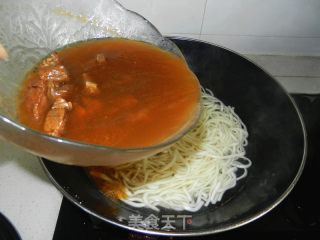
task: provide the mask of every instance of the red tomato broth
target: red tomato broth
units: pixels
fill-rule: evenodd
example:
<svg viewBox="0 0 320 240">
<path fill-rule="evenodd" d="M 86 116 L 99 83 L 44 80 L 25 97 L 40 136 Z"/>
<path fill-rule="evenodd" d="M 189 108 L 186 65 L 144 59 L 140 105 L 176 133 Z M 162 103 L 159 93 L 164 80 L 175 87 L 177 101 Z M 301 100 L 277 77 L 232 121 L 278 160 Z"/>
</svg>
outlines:
<svg viewBox="0 0 320 240">
<path fill-rule="evenodd" d="M 62 63 L 66 68 L 74 88 L 67 100 L 72 102 L 72 111 L 69 112 L 63 137 L 83 142 L 123 148 L 145 147 L 160 143 L 177 131 L 189 120 L 198 105 L 200 97 L 200 88 L 197 78 L 189 69 L 185 61 L 170 53 L 149 44 L 130 40 L 118 39 L 109 40 L 92 40 L 71 45 L 59 51 L 58 55 Z M 93 96 L 83 94 L 83 73 L 87 74 L 98 85 L 99 93 Z M 32 122 L 28 116 L 23 99 L 19 107 L 20 121 L 26 125 L 41 131 L 41 124 Z M 105 62 L 97 63 L 96 58 L 97 54 L 104 54 Z M 31 71 L 25 81 L 25 85 L 37 75 Z M 25 97 L 22 90 L 21 98 Z"/>
</svg>

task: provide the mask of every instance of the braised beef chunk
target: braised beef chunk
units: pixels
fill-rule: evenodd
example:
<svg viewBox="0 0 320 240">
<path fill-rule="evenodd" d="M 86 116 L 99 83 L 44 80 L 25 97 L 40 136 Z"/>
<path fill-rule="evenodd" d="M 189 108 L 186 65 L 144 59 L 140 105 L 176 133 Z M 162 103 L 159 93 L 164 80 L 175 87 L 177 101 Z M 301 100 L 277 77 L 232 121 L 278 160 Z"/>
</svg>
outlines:
<svg viewBox="0 0 320 240">
<path fill-rule="evenodd" d="M 64 98 L 68 96 L 71 90 L 72 86 L 65 83 L 70 81 L 67 71 L 63 65 L 61 65 L 60 60 L 57 54 L 54 51 L 47 59 L 43 60 L 39 67 L 39 78 L 45 82 L 47 87 L 46 95 L 48 99 L 52 105 L 46 116 L 44 124 L 44 131 L 49 134 L 55 136 L 61 136 L 64 130 L 66 124 L 67 118 L 67 111 L 69 111 L 73 108 L 71 102 L 67 102 Z"/>
<path fill-rule="evenodd" d="M 72 103 L 65 99 L 70 99 L 70 97 L 74 88 L 74 83 L 69 76 L 66 68 L 62 64 L 57 53 L 53 52 L 38 65 L 38 71 L 36 77 L 28 86 L 24 103 L 33 119 L 37 121 L 42 125 L 43 123 L 43 131 L 50 135 L 60 137 L 64 132 L 68 116 L 68 112 L 72 110 Z M 100 91 L 98 88 L 98 84 L 94 82 L 92 78 L 87 73 L 83 73 L 82 76 L 84 87 L 82 93 L 86 96 L 96 96 Z M 99 64 L 105 62 L 105 58 L 103 54 L 97 54 L 95 64 Z"/>
<path fill-rule="evenodd" d="M 94 95 L 99 93 L 99 88 L 98 90 L 97 84 L 89 81 L 86 81 L 85 84 L 85 88 L 86 92 L 90 94 L 90 95 Z"/>
<path fill-rule="evenodd" d="M 100 90 L 99 91 L 97 83 L 93 82 L 93 81 L 89 75 L 83 72 L 82 77 L 84 81 L 85 86 L 84 87 L 83 94 L 87 96 L 93 96 L 99 94 Z"/>
<path fill-rule="evenodd" d="M 45 67 L 51 67 L 49 66 L 53 67 L 57 65 L 60 65 L 61 64 L 58 56 L 56 52 L 52 52 L 49 57 L 48 57 L 41 62 L 39 66 L 40 68 Z"/>
<path fill-rule="evenodd" d="M 40 79 L 47 81 L 49 80 L 61 82 L 65 82 L 69 81 L 69 78 L 66 70 L 64 66 L 60 65 L 56 65 L 58 66 L 52 66 L 39 68 L 39 75 Z"/>
<path fill-rule="evenodd" d="M 54 109 L 61 109 L 72 110 L 72 104 L 71 102 L 67 102 L 66 100 L 62 98 L 58 98 L 54 103 L 51 108 Z"/>
<path fill-rule="evenodd" d="M 49 81 L 46 81 L 47 85 L 47 93 L 48 99 L 49 99 L 52 104 L 57 97 L 56 94 L 56 92 L 59 87 L 59 83 L 56 82 L 51 80 L 47 80 Z"/>
<path fill-rule="evenodd" d="M 50 56 L 41 62 L 39 66 L 39 78 L 45 82 L 47 86 L 47 95 L 50 102 L 52 103 L 59 97 L 67 97 L 69 89 L 70 91 L 71 89 L 71 85 L 68 87 L 63 86 L 68 82 L 70 81 L 66 68 L 62 65 L 58 56 L 54 51 Z"/>
<path fill-rule="evenodd" d="M 47 87 L 43 80 L 38 79 L 40 80 L 33 81 L 29 84 L 25 99 L 25 103 L 27 108 L 32 114 L 33 119 L 38 121 L 42 119 L 45 115 L 47 111 L 49 108 L 49 103 L 47 95 Z"/>
<path fill-rule="evenodd" d="M 54 92 L 51 92 L 51 94 L 54 94 L 54 99 L 59 98 L 59 97 L 62 98 L 67 98 L 65 97 L 69 96 L 73 89 L 73 85 L 70 83 L 63 83 L 61 84 L 60 82 L 59 86 L 54 89 Z"/>
<path fill-rule="evenodd" d="M 49 57 L 42 61 L 39 66 L 39 78 L 44 81 L 45 81 L 47 85 L 51 88 L 57 88 L 61 85 L 58 84 L 64 83 L 70 81 L 67 71 L 64 66 L 60 63 L 60 60 L 58 56 L 54 51 L 53 53 L 51 53 Z"/>
<path fill-rule="evenodd" d="M 50 110 L 49 110 L 45 119 L 44 126 L 44 130 L 47 134 L 58 137 L 61 136 L 65 129 L 67 118 L 67 112 L 71 110 L 72 106 L 71 102 L 67 102 L 66 100 L 62 98 L 58 98 L 53 104 Z"/>
<path fill-rule="evenodd" d="M 50 80 L 48 81 L 47 82 L 47 95 L 51 103 L 53 103 L 56 99 L 61 97 L 63 98 L 67 98 L 68 94 L 69 96 L 72 90 L 72 85 L 69 83 L 59 82 Z"/>
<path fill-rule="evenodd" d="M 98 63 L 105 63 L 106 61 L 105 56 L 101 53 L 96 55 L 96 59 Z"/>
<path fill-rule="evenodd" d="M 62 108 L 59 108 L 55 109 L 50 109 L 46 117 L 44 125 L 44 131 L 48 134 L 50 135 L 60 137 L 63 132 L 65 128 L 66 122 L 66 116 L 67 110 Z"/>
<path fill-rule="evenodd" d="M 49 55 L 49 57 L 45 59 L 39 64 L 38 73 L 38 79 L 34 80 L 29 84 L 26 95 L 25 102 L 26 105 L 35 120 L 44 121 L 44 131 L 49 134 L 55 136 L 61 136 L 66 123 L 66 113 L 72 109 L 72 103 L 65 100 L 70 94 L 72 87 L 67 71 L 61 63 L 58 54 L 54 52 Z"/>
</svg>

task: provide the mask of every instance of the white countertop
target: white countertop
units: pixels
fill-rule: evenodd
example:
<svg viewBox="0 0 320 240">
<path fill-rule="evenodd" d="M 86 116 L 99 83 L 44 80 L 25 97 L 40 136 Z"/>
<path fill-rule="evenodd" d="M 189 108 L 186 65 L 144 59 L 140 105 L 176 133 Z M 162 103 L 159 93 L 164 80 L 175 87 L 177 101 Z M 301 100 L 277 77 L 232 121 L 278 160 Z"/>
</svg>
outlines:
<svg viewBox="0 0 320 240">
<path fill-rule="evenodd" d="M 0 212 L 6 216 L 16 228 L 23 240 L 47 240 L 52 239 L 59 211 L 62 199 L 62 195 L 50 182 L 44 172 L 39 162 L 38 158 L 0 139 Z"/>
<path fill-rule="evenodd" d="M 38 158 L 0 139 L 0 211 L 13 223 L 23 240 L 48 240 L 52 239 L 62 199 L 61 193 L 50 183 L 39 162 Z M 290 92 L 320 93 L 320 57 L 301 57 L 248 55 L 248 57 L 274 76 Z"/>
</svg>

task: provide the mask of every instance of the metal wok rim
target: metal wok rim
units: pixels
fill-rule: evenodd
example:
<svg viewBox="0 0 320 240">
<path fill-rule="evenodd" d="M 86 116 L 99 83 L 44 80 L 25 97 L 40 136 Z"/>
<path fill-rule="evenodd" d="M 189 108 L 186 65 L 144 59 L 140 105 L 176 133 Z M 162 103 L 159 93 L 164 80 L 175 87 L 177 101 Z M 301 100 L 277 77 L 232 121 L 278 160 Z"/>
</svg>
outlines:
<svg viewBox="0 0 320 240">
<path fill-rule="evenodd" d="M 280 87 L 290 100 L 294 107 L 298 115 L 302 129 L 303 137 L 303 154 L 301 163 L 295 177 L 288 187 L 273 204 L 271 204 L 257 213 L 253 216 L 236 224 L 216 229 L 200 231 L 174 232 L 176 231 L 169 232 L 165 231 L 159 231 L 140 229 L 134 228 L 124 224 L 116 222 L 112 220 L 107 219 L 82 205 L 72 196 L 59 185 L 46 167 L 46 166 L 39 156 L 40 163 L 48 177 L 55 186 L 67 199 L 87 213 L 98 218 L 103 221 L 125 229 L 145 234 L 163 236 L 200 236 L 224 232 L 230 230 L 238 228 L 254 221 L 267 213 L 273 209 L 281 203 L 288 195 L 296 185 L 303 171 L 305 165 L 307 153 L 307 135 L 305 126 L 303 118 L 301 113 L 296 103 L 286 90 L 281 86 L 277 80 L 273 78 L 270 74 L 257 64 L 253 62 L 246 57 L 234 51 L 222 46 L 212 43 L 196 39 L 189 38 L 183 37 L 176 37 L 172 36 L 171 39 L 183 40 L 195 42 L 200 42 L 215 46 L 233 53 L 245 59 L 260 69 L 274 81 Z"/>
</svg>

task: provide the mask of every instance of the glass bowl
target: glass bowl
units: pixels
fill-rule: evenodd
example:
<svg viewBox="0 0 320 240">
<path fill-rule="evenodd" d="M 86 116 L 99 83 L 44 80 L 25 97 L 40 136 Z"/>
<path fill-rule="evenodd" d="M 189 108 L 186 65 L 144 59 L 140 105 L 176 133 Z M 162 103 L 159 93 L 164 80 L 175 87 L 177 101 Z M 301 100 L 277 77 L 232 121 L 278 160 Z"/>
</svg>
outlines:
<svg viewBox="0 0 320 240">
<path fill-rule="evenodd" d="M 52 51 L 68 44 L 89 39 L 100 38 L 124 38 L 151 43 L 184 59 L 179 49 L 172 41 L 163 37 L 153 25 L 137 13 L 127 10 L 114 0 L 93 0 L 89 1 L 81 0 L 52 1 L 48 0 L 35 0 L 25 1 L 21 0 L 11 1 L 1 1 L 0 8 L 0 43 L 8 54 L 8 59 L 0 59 L 0 136 L 18 146 L 34 154 L 56 162 L 81 166 L 104 165 L 116 165 L 150 156 L 161 151 L 179 139 L 194 126 L 200 116 L 200 103 L 191 120 L 175 134 L 166 141 L 151 147 L 123 149 L 83 143 L 47 135 L 29 128 L 21 124 L 17 120 L 16 103 L 17 93 L 26 73 L 38 62 Z"/>
</svg>

